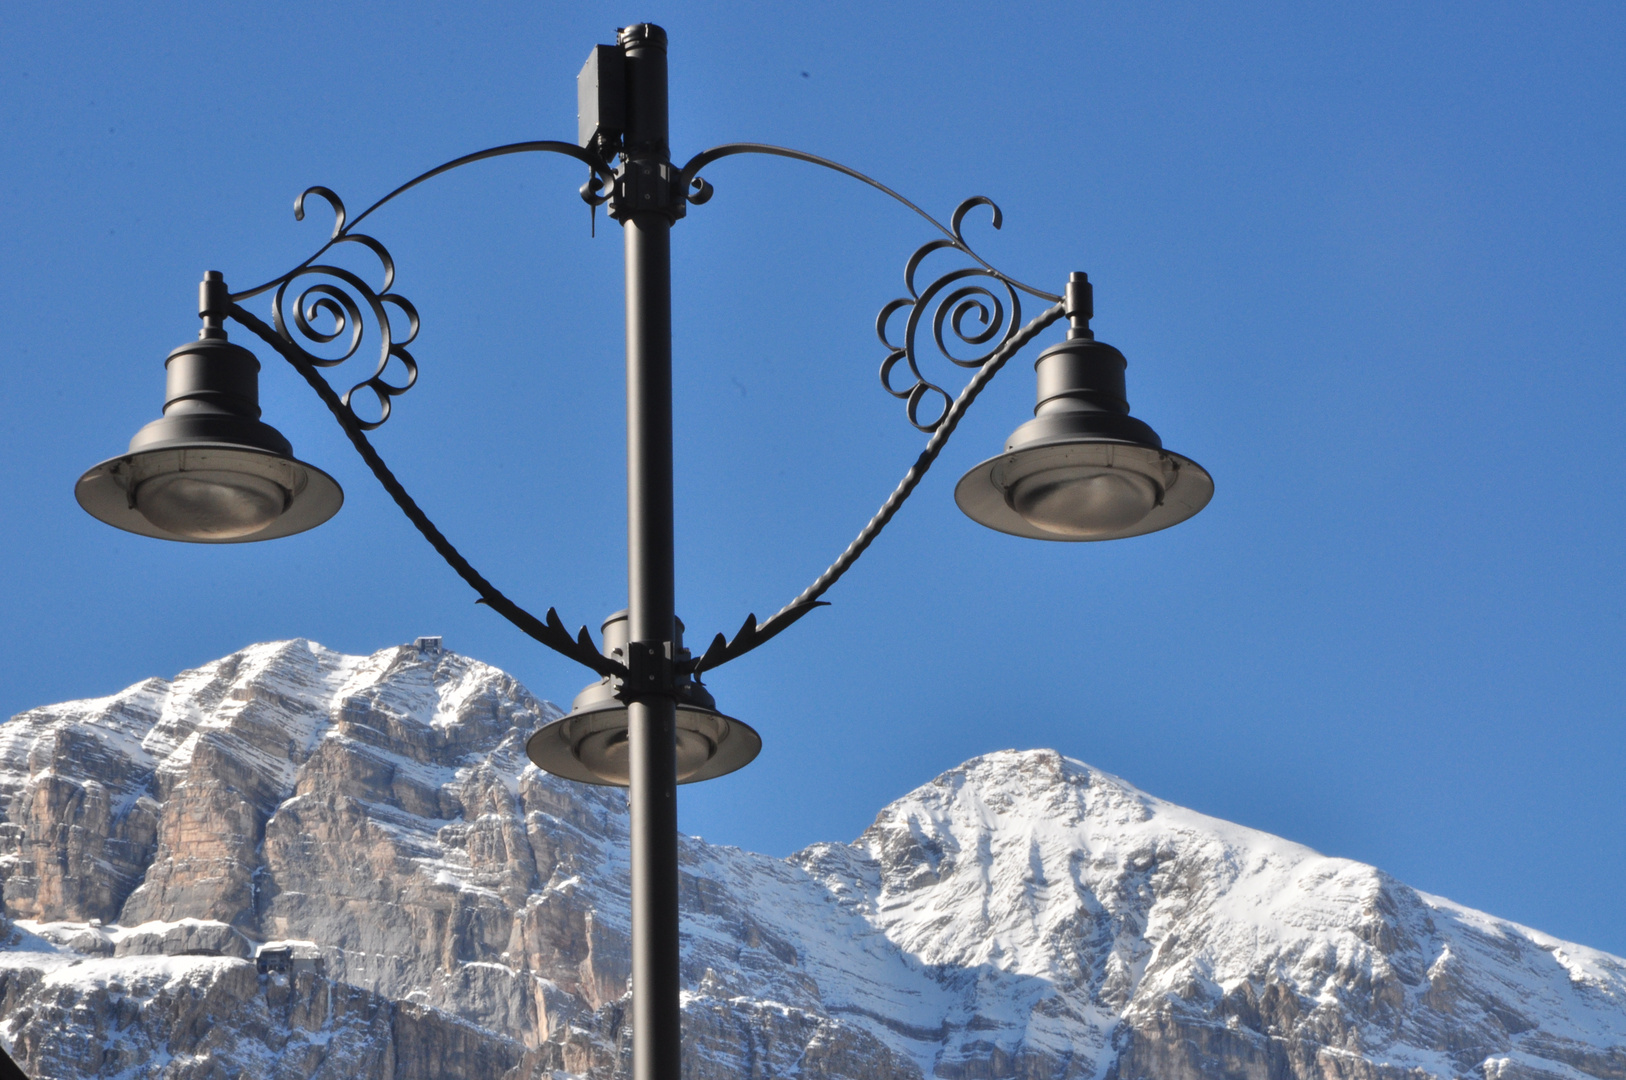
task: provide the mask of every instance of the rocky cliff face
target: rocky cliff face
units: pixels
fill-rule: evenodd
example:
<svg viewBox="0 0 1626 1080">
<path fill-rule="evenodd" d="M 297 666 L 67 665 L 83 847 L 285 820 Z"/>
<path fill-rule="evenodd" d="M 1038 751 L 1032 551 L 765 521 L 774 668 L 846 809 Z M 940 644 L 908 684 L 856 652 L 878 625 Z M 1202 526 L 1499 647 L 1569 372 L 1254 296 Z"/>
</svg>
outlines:
<svg viewBox="0 0 1626 1080">
<path fill-rule="evenodd" d="M 556 711 L 497 670 L 450 653 L 406 647 L 353 658 L 299 640 L 257 646 L 169 681 L 150 680 L 113 697 L 36 709 L 0 726 L 0 880 L 8 923 L 0 926 L 0 1036 L 32 1077 L 545 1078 L 560 1072 L 608 1080 L 625 1070 L 628 973 L 625 804 L 619 792 L 556 781 L 525 762 L 522 741 Z M 685 840 L 683 870 L 686 1077 L 834 1080 L 1126 1080 L 1482 1077 L 1626 1080 L 1626 962 L 1416 892 L 1373 869 L 1180 809 L 1051 751 L 979 757 L 890 805 L 854 844 L 819 844 L 785 861 Z M 291 943 L 301 962 L 262 973 L 252 959 L 265 943 Z"/>
</svg>

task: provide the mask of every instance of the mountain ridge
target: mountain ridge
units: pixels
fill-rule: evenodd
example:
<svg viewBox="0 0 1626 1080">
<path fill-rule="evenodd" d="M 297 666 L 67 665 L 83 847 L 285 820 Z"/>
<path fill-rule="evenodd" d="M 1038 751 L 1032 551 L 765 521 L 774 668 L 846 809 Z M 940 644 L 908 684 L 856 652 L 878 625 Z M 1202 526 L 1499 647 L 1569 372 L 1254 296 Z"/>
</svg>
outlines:
<svg viewBox="0 0 1626 1080">
<path fill-rule="evenodd" d="M 256 1070 L 280 1077 L 618 1076 L 625 1071 L 628 976 L 625 799 L 620 791 L 559 782 L 525 762 L 523 739 L 558 711 L 497 669 L 434 647 L 400 646 L 359 658 L 297 639 L 253 646 L 168 680 L 150 679 L 106 697 L 32 709 L 0 725 L 0 873 L 9 942 L 0 952 L 0 1036 L 32 1075 L 202 1078 Z M 1053 750 L 982 754 L 891 802 L 853 843 L 817 843 L 782 860 L 682 837 L 685 1078 L 806 1076 L 874 1080 L 1120 1080 L 1206 1076 L 1626 1080 L 1626 961 L 1413 890 L 1379 870 L 1171 804 Z M 324 968 L 260 974 L 251 959 L 259 945 L 306 940 Z"/>
</svg>

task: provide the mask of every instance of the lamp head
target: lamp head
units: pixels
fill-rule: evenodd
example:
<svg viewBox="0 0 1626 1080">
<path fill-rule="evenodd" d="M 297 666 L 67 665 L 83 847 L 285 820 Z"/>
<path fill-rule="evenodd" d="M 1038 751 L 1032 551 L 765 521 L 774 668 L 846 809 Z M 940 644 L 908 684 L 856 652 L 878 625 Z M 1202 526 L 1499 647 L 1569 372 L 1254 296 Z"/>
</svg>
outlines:
<svg viewBox="0 0 1626 1080">
<path fill-rule="evenodd" d="M 1067 287 L 1067 306 L 1072 328 L 1067 340 L 1044 351 L 1035 362 L 1038 390 L 1034 419 L 1020 425 L 1006 442 L 1005 452 L 974 467 L 960 481 L 954 494 L 961 509 L 976 521 L 998 531 L 1036 539 L 1082 541 L 1124 538 L 1164 529 L 1198 513 L 1213 496 L 1212 477 L 1192 460 L 1164 449 L 1155 431 L 1129 414 L 1124 377 L 1126 362 L 1119 350 L 1095 340 L 1087 325 L 1093 311 L 1089 284 L 1084 274 L 1074 274 Z"/>
<path fill-rule="evenodd" d="M 597 785 L 626 787 L 630 782 L 628 706 L 619 699 L 609 677 L 587 686 L 575 699 L 570 713 L 542 727 L 527 741 L 527 757 L 541 769 L 566 779 Z M 714 697 L 699 683 L 686 678 L 677 685 L 676 731 L 677 783 L 700 782 L 730 773 L 750 763 L 761 750 L 761 738 L 749 725 L 716 711 Z M 608 618 L 601 627 L 605 654 L 624 661 L 628 636 L 627 611 L 619 611 Z M 682 621 L 676 620 L 675 659 L 688 656 L 681 648 Z"/>
<path fill-rule="evenodd" d="M 230 302 L 219 274 L 211 271 L 202 284 L 205 326 L 200 340 L 175 348 L 166 360 L 166 398 L 162 417 L 144 426 L 131 440 L 127 453 L 96 465 L 80 478 L 74 491 L 81 507 L 102 521 L 128 531 L 164 539 L 203 543 L 231 543 L 276 538 L 309 529 L 329 519 L 342 506 L 343 492 L 329 475 L 294 458 L 288 440 L 258 417 L 258 360 L 247 350 L 228 341 L 219 321 Z"/>
</svg>

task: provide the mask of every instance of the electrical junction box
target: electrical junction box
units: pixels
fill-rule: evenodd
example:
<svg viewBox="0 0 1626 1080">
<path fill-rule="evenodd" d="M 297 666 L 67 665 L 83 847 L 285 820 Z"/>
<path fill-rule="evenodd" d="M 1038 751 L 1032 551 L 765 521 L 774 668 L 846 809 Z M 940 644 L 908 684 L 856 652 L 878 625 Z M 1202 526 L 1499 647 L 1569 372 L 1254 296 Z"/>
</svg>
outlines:
<svg viewBox="0 0 1626 1080">
<path fill-rule="evenodd" d="M 578 77 L 578 142 L 582 147 L 596 151 L 607 161 L 619 150 L 626 121 L 625 78 L 625 57 L 621 46 L 594 46 Z"/>
</svg>

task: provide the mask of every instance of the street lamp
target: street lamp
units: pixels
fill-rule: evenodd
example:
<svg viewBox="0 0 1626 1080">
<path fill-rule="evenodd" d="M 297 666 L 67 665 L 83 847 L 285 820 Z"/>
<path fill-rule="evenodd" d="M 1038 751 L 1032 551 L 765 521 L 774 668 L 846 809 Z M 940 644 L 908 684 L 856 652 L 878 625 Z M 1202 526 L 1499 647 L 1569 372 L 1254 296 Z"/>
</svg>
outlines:
<svg viewBox="0 0 1626 1080">
<path fill-rule="evenodd" d="M 209 271 L 200 286 L 200 313 L 205 324 L 198 341 L 174 348 L 166 360 L 166 397 L 162 417 L 140 428 L 125 453 L 89 469 L 75 488 L 80 504 L 95 517 L 128 531 L 165 539 L 205 543 L 228 543 L 282 537 L 320 525 L 340 509 L 344 498 L 337 482 L 320 470 L 294 458 L 286 437 L 259 419 L 258 386 L 259 361 L 249 350 L 227 341 L 223 323 L 231 308 L 221 273 Z"/>
<path fill-rule="evenodd" d="M 617 45 L 595 47 L 579 77 L 578 142 L 538 141 L 504 145 L 455 159 L 412 179 L 351 220 L 335 192 L 315 186 L 295 200 L 296 219 L 312 195 L 328 203 L 336 219 L 327 243 L 293 270 L 258 287 L 232 294 L 219 272 L 206 273 L 200 292 L 201 338 L 169 354 L 164 416 L 138 431 L 127 452 L 87 470 L 75 488 L 80 505 L 107 524 L 152 537 L 202 543 L 236 543 L 276 538 L 316 526 L 339 510 L 343 495 L 328 474 L 295 458 L 286 439 L 259 419 L 256 358 L 225 338 L 228 317 L 282 355 L 321 397 L 376 477 L 421 533 L 485 603 L 530 636 L 591 669 L 599 678 L 577 697 L 571 712 L 533 735 L 526 750 L 537 766 L 568 779 L 629 787 L 632 883 L 634 1080 L 677 1080 L 680 1052 L 676 785 L 729 773 L 754 759 L 761 741 L 749 726 L 720 712 L 699 676 L 762 645 L 812 609 L 877 536 L 918 484 L 975 398 L 1010 358 L 1052 324 L 1067 318 L 1069 335 L 1037 358 L 1038 398 L 1034 418 L 1016 429 L 1001 454 L 973 467 L 956 486 L 956 500 L 968 516 L 996 530 L 1037 539 L 1092 542 L 1164 529 L 1200 511 L 1212 496 L 1212 480 L 1194 461 L 1166 450 L 1150 427 L 1128 414 L 1122 353 L 1092 337 L 1092 292 L 1085 274 L 1072 274 L 1061 296 L 1031 287 L 993 268 L 963 238 L 966 214 L 985 206 L 999 228 L 999 208 L 982 196 L 961 203 L 946 226 L 880 182 L 830 160 L 787 148 L 739 142 L 712 148 L 675 167 L 668 146 L 666 34 L 643 23 L 620 30 Z M 700 171 L 720 159 L 741 154 L 779 155 L 846 174 L 905 204 L 942 234 L 914 251 L 905 268 L 906 295 L 882 307 L 876 329 L 885 348 L 880 381 L 929 440 L 899 485 L 849 547 L 801 594 L 760 624 L 751 614 L 732 639 L 718 633 L 697 657 L 685 649 L 674 609 L 670 229 L 714 191 Z M 594 209 L 603 204 L 623 228 L 626 276 L 629 603 L 602 625 L 602 649 L 584 627 L 572 636 L 552 608 L 540 619 L 506 597 L 470 565 L 407 493 L 366 438 L 416 380 L 417 365 L 407 348 L 418 333 L 418 312 L 393 287 L 395 264 L 382 242 L 356 229 L 378 206 L 440 174 L 487 158 L 529 152 L 564 154 L 590 169 L 580 195 Z M 357 355 L 369 320 L 379 334 L 379 359 L 372 375 L 338 395 L 319 372 Z M 927 341 L 948 361 L 976 372 L 956 397 L 924 377 L 919 364 Z M 364 251 L 379 262 L 381 285 L 323 258 L 335 250 Z M 246 310 L 241 302 L 274 290 L 271 326 Z M 963 263 L 926 281 L 921 266 L 941 252 Z M 1023 295 L 1052 305 L 1024 324 L 1020 316 Z M 355 406 L 361 391 L 370 391 L 378 414 L 369 420 Z"/>
</svg>

